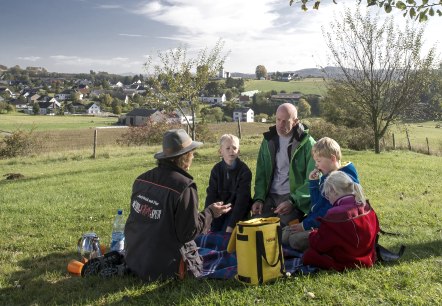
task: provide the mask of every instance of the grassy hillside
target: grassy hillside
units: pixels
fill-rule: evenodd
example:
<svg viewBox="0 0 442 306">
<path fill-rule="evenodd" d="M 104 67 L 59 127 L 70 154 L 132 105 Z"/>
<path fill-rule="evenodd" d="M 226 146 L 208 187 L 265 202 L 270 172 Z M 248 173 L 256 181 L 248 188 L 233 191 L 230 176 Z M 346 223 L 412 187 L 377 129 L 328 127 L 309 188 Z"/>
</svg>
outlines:
<svg viewBox="0 0 442 306">
<path fill-rule="evenodd" d="M 102 244 L 109 244 L 112 221 L 118 207 L 128 214 L 131 185 L 136 176 L 156 164 L 152 156 L 160 147 L 146 147 L 130 148 L 110 147 L 100 151 L 96 160 L 90 159 L 90 151 L 75 151 L 23 158 L 0 160 L 1 173 L 17 172 L 25 175 L 24 179 L 13 181 L 0 180 L 1 195 L 0 216 L 0 305 L 53 305 L 57 304 L 98 305 L 119 304 L 142 305 L 299 305 L 436 305 L 441 303 L 442 277 L 440 271 L 442 259 L 441 220 L 442 222 L 440 175 L 442 168 L 440 157 L 404 152 L 392 152 L 376 155 L 370 152 L 343 151 L 344 159 L 353 161 L 361 175 L 361 182 L 385 230 L 401 233 L 401 236 L 381 236 L 381 244 L 396 251 L 401 243 L 408 247 L 402 260 L 395 264 L 376 264 L 373 268 L 341 272 L 321 272 L 314 275 L 293 277 L 261 286 L 244 286 L 236 281 L 194 280 L 188 279 L 182 282 L 144 284 L 132 277 L 106 279 L 94 278 L 83 279 L 69 275 L 65 270 L 69 259 L 77 258 L 76 243 L 82 233 L 94 231 L 100 236 Z M 194 177 L 198 186 L 200 199 L 203 204 L 210 168 L 219 160 L 216 145 L 206 145 L 198 150 L 190 172 Z M 253 138 L 243 140 L 241 150 L 243 159 L 255 173 L 258 142 Z M 315 298 L 311 299 L 305 295 L 305 291 L 314 292 Z"/>
<path fill-rule="evenodd" d="M 326 91 L 325 84 L 322 78 L 308 78 L 297 81 L 284 82 L 280 81 L 260 80 L 246 80 L 245 85 L 245 90 L 248 91 L 254 90 L 265 91 L 277 90 L 275 91 L 279 92 L 284 89 L 287 93 L 296 92 L 300 92 L 304 94 L 313 94 L 324 95 Z"/>
<path fill-rule="evenodd" d="M 414 123 L 400 124 L 393 126 L 389 134 L 385 137 L 388 145 L 392 147 L 393 139 L 393 135 L 394 133 L 395 143 L 397 148 L 408 148 L 407 131 L 412 150 L 424 153 L 427 153 L 429 147 L 431 154 L 435 154 L 442 155 L 442 128 L 440 128 L 442 122 L 438 121 L 427 121 L 429 122 Z"/>
</svg>

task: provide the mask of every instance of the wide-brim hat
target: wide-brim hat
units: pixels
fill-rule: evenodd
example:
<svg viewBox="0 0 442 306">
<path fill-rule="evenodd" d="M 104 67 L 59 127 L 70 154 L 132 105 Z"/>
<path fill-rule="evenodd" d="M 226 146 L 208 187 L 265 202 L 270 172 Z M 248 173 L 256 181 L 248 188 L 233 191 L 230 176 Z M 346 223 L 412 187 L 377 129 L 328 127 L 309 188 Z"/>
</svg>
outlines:
<svg viewBox="0 0 442 306">
<path fill-rule="evenodd" d="M 189 135 L 187 134 L 185 130 L 181 129 L 173 129 L 166 132 L 163 137 L 163 144 L 162 146 L 163 150 L 155 154 L 153 158 L 159 159 L 163 159 L 175 157 L 182 155 L 190 151 L 203 145 L 202 142 L 193 141 Z"/>
</svg>

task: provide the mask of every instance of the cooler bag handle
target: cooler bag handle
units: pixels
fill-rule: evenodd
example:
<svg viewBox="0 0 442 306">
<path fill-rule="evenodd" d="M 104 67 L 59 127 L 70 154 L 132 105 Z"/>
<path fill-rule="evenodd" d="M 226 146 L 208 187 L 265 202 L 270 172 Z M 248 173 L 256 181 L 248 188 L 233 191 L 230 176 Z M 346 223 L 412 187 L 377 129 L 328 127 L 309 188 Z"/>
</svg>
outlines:
<svg viewBox="0 0 442 306">
<path fill-rule="evenodd" d="M 257 255 L 257 258 L 263 257 L 268 265 L 272 267 L 275 267 L 278 263 L 278 262 L 282 261 L 281 247 L 282 231 L 280 226 L 277 226 L 277 237 L 278 241 L 277 245 L 278 249 L 278 254 L 276 262 L 274 264 L 270 264 L 268 261 L 264 244 L 263 232 L 261 231 L 257 231 L 256 234 Z"/>
</svg>

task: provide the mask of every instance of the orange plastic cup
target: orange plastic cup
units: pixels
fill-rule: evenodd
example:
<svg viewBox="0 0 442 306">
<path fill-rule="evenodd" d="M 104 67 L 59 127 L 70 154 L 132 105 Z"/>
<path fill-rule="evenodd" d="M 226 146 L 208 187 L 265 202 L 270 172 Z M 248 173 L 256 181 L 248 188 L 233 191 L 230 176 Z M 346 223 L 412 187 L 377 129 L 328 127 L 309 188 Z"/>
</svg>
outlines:
<svg viewBox="0 0 442 306">
<path fill-rule="evenodd" d="M 82 262 L 73 259 L 68 263 L 67 268 L 68 272 L 74 275 L 79 276 L 81 275 L 81 272 L 84 265 Z"/>
</svg>

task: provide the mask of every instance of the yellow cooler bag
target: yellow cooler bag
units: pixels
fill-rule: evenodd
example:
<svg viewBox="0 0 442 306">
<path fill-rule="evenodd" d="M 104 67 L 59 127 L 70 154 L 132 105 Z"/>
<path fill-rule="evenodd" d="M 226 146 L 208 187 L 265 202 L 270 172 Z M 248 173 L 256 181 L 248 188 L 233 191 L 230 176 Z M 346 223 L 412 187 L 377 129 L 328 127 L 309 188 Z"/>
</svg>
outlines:
<svg viewBox="0 0 442 306">
<path fill-rule="evenodd" d="M 227 250 L 230 254 L 236 250 L 238 270 L 236 278 L 240 281 L 249 284 L 260 284 L 277 278 L 284 275 L 285 271 L 284 266 L 284 261 L 281 242 L 281 229 L 280 220 L 277 216 L 267 218 L 257 218 L 246 221 L 242 221 L 238 222 L 230 238 Z"/>
</svg>

